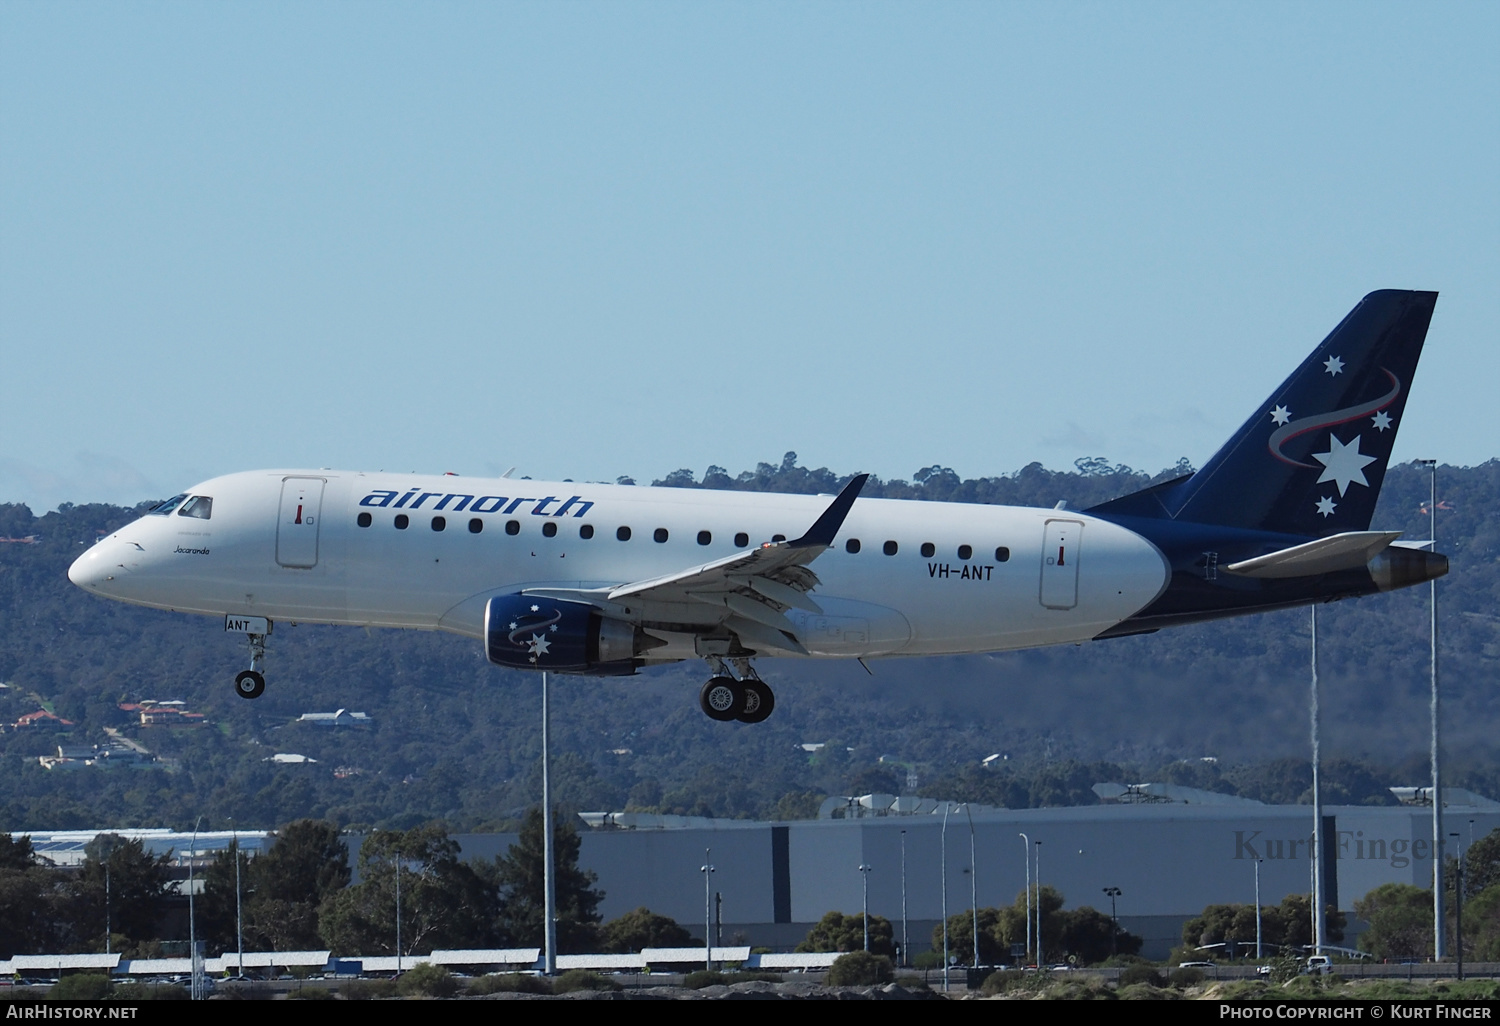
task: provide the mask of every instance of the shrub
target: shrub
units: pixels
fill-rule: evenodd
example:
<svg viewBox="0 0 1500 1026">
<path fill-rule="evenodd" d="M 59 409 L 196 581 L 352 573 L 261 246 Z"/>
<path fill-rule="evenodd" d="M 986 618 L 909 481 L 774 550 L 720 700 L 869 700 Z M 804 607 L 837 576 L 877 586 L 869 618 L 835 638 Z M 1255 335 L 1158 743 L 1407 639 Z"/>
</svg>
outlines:
<svg viewBox="0 0 1500 1026">
<path fill-rule="evenodd" d="M 532 974 L 490 974 L 472 981 L 467 988 L 468 994 L 481 995 L 506 992 L 511 993 L 552 994 L 554 989 L 548 981 Z"/>
<path fill-rule="evenodd" d="M 316 987 L 298 987 L 287 993 L 287 1000 L 335 1000 L 335 993 L 328 988 Z"/>
<path fill-rule="evenodd" d="M 1022 986 L 1026 975 L 1018 970 L 1001 970 L 990 974 L 983 982 L 980 992 L 985 996 L 994 996 Z"/>
<path fill-rule="evenodd" d="M 1162 975 L 1154 966 L 1146 965 L 1133 965 L 1121 971 L 1117 982 L 1119 987 L 1123 988 L 1139 984 L 1144 984 L 1157 988 L 1163 988 L 1166 984 Z"/>
<path fill-rule="evenodd" d="M 442 998 L 451 997 L 459 991 L 460 985 L 447 969 L 427 962 L 421 962 L 400 977 L 397 982 L 396 992 L 403 995 L 418 995 Z"/>
<path fill-rule="evenodd" d="M 157 985 L 138 983 L 115 984 L 110 991 L 110 1000 L 132 1003 L 151 1000 L 189 1000 L 191 995 L 186 987 L 171 985 Z M 225 988 L 224 994 L 238 997 L 238 990 Z"/>
<path fill-rule="evenodd" d="M 890 983 L 894 978 L 894 968 L 890 958 L 862 951 L 856 951 L 841 956 L 832 963 L 825 981 L 828 986 L 869 986 Z"/>
<path fill-rule="evenodd" d="M 618 991 L 623 988 L 613 980 L 585 970 L 569 970 L 553 980 L 553 993 L 560 994 L 578 991 Z"/>
<path fill-rule="evenodd" d="M 686 975 L 683 980 L 682 987 L 695 990 L 718 985 L 724 985 L 728 982 L 724 974 L 716 971 L 698 970 Z"/>
<path fill-rule="evenodd" d="M 110 980 L 106 974 L 77 973 L 62 976 L 49 992 L 49 998 L 56 1000 L 81 1001 L 96 1001 L 104 999 L 110 992 Z"/>
<path fill-rule="evenodd" d="M 1202 969 L 1194 967 L 1177 968 L 1170 974 L 1169 981 L 1171 986 L 1178 989 L 1182 989 L 1205 982 L 1206 976 Z"/>
<path fill-rule="evenodd" d="M 397 992 L 397 982 L 390 980 L 352 980 L 340 985 L 339 992 L 344 998 L 351 1000 L 374 1000 L 394 997 Z"/>
</svg>

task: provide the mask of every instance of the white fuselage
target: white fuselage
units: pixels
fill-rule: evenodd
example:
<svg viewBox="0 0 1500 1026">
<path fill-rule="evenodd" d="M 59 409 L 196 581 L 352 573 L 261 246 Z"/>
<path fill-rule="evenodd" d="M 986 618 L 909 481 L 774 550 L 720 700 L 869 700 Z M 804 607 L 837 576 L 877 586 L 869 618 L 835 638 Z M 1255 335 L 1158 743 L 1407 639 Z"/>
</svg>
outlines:
<svg viewBox="0 0 1500 1026">
<path fill-rule="evenodd" d="M 147 606 L 202 614 L 258 616 L 273 620 L 443 630 L 480 638 L 487 598 L 531 588 L 587 589 L 622 585 L 684 570 L 778 538 L 798 538 L 828 505 L 830 497 L 464 477 L 280 470 L 234 474 L 205 481 L 186 494 L 212 499 L 210 516 L 190 516 L 191 499 L 163 515 L 146 515 L 104 539 L 76 560 L 69 578 L 94 593 Z M 809 565 L 821 581 L 810 595 L 823 612 L 789 611 L 800 641 L 811 655 L 857 657 L 997 651 L 1091 639 L 1148 606 L 1168 584 L 1168 562 L 1150 542 L 1121 526 L 1074 511 L 862 498 L 855 502 L 833 544 Z M 689 635 L 652 654 L 654 660 L 694 656 Z"/>
</svg>

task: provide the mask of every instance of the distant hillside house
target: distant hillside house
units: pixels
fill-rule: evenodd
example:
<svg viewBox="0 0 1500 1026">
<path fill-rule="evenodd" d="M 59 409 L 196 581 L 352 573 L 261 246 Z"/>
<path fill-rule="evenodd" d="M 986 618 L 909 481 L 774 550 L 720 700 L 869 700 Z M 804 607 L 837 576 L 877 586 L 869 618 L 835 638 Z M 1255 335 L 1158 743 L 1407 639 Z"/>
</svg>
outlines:
<svg viewBox="0 0 1500 1026">
<path fill-rule="evenodd" d="M 162 701 L 144 700 L 138 703 L 122 703 L 118 706 L 122 711 L 139 715 L 140 726 L 173 726 L 177 727 L 202 725 L 206 720 L 205 714 L 187 711 L 185 702 L 178 700 Z"/>
<path fill-rule="evenodd" d="M 261 761 L 281 765 L 312 764 L 319 761 L 304 755 L 295 753 L 277 753 Z"/>
<path fill-rule="evenodd" d="M 38 711 L 24 715 L 18 719 L 14 725 L 16 729 L 55 730 L 62 730 L 74 727 L 74 723 L 45 710 Z"/>
<path fill-rule="evenodd" d="M 345 709 L 340 709 L 332 713 L 303 713 L 296 722 L 331 728 L 338 727 L 367 727 L 372 725 L 373 719 L 365 712 L 350 712 Z"/>
</svg>

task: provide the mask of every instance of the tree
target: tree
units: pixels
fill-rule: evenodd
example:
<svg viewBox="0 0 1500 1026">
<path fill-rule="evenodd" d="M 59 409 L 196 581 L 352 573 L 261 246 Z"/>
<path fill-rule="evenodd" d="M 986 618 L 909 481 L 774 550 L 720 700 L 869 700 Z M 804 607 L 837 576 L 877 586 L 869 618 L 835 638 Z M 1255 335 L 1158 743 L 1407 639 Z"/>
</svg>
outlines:
<svg viewBox="0 0 1500 1026">
<path fill-rule="evenodd" d="M 170 855 L 153 856 L 145 850 L 141 839 L 127 840 L 118 834 L 100 834 L 87 843 L 79 873 L 67 884 L 63 915 L 68 936 L 63 941 L 75 950 L 94 951 L 104 950 L 106 922 L 111 934 L 122 936 L 127 945 L 144 946 L 158 939 L 158 927 L 166 911 L 167 893 L 170 880 Z"/>
<path fill-rule="evenodd" d="M 540 945 L 544 943 L 544 820 L 541 809 L 534 806 L 527 814 L 518 838 L 505 855 L 497 857 L 490 875 L 499 892 L 499 933 L 510 942 L 521 945 Z M 598 875 L 578 869 L 580 840 L 576 829 L 566 820 L 554 819 L 554 852 L 558 953 L 586 953 L 597 944 L 598 905 L 604 894 L 593 887 Z"/>
<path fill-rule="evenodd" d="M 42 866 L 37 860 L 28 837 L 14 839 L 8 834 L 0 834 L 0 959 L 8 959 L 17 953 L 32 953 L 51 949 L 59 894 L 63 879 L 61 872 Z"/>
<path fill-rule="evenodd" d="M 339 953 L 395 953 L 397 912 L 397 882 L 399 874 L 401 938 L 401 955 L 441 948 L 478 947 L 491 942 L 495 903 L 494 892 L 469 864 L 458 861 L 459 847 L 439 826 L 431 825 L 407 831 L 376 831 L 366 838 L 358 857 L 362 883 L 334 892 L 324 903 L 319 914 L 319 927 L 329 946 Z"/>
<path fill-rule="evenodd" d="M 973 927 L 974 911 L 968 910 L 950 916 L 948 922 L 948 953 L 962 964 L 973 965 L 995 965 L 1008 961 L 1009 944 L 1006 935 L 1007 931 L 1002 921 L 1004 910 L 986 906 L 977 910 L 980 932 L 979 961 L 974 961 Z M 934 927 L 933 943 L 935 950 L 941 950 L 943 941 L 942 926 Z"/>
<path fill-rule="evenodd" d="M 219 852 L 211 863 L 201 871 L 202 889 L 196 901 L 196 927 L 199 939 L 204 940 L 206 952 L 221 953 L 237 949 L 236 886 L 238 882 L 241 914 L 253 895 L 248 886 L 251 880 L 250 861 L 234 840 L 229 847 Z M 236 876 L 236 859 L 239 872 Z"/>
<path fill-rule="evenodd" d="M 601 951 L 620 954 L 635 953 L 647 947 L 678 947 L 702 942 L 671 918 L 653 913 L 643 906 L 603 925 L 599 931 Z"/>
<path fill-rule="evenodd" d="M 1430 949 L 1433 933 L 1433 892 L 1408 884 L 1388 883 L 1374 889 L 1354 903 L 1354 914 L 1370 922 L 1370 928 L 1361 937 L 1361 945 L 1377 956 L 1384 958 L 1420 958 Z"/>
<path fill-rule="evenodd" d="M 855 952 L 864 950 L 864 915 L 846 915 L 837 911 L 829 911 L 812 929 L 796 950 L 800 952 Z M 871 954 L 894 957 L 893 929 L 889 919 L 871 915 L 870 920 L 869 940 Z"/>
<path fill-rule="evenodd" d="M 1133 955 L 1138 953 L 1144 939 L 1123 930 L 1117 930 L 1117 925 L 1111 917 L 1089 906 L 1080 907 L 1060 913 L 1062 924 L 1061 937 L 1062 949 L 1085 966 L 1105 961 L 1113 954 Z"/>
</svg>

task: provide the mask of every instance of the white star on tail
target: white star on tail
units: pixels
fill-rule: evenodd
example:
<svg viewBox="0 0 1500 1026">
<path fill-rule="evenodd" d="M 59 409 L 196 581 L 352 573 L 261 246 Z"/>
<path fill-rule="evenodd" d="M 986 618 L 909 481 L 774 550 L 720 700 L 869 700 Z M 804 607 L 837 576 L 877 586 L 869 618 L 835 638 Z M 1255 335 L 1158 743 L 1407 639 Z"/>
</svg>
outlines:
<svg viewBox="0 0 1500 1026">
<path fill-rule="evenodd" d="M 1338 356 L 1330 356 L 1324 363 L 1325 369 L 1331 376 L 1335 376 L 1341 372 L 1344 366 L 1344 362 Z"/>
<path fill-rule="evenodd" d="M 1346 445 L 1330 433 L 1330 448 L 1328 452 L 1310 454 L 1326 467 L 1317 483 L 1332 481 L 1336 484 L 1340 497 L 1344 495 L 1348 486 L 1354 482 L 1368 488 L 1368 483 L 1363 473 L 1363 468 L 1378 458 L 1359 453 L 1360 436 L 1356 435 L 1353 441 Z"/>
<path fill-rule="evenodd" d="M 1270 413 L 1271 418 L 1276 425 L 1284 425 L 1290 421 L 1290 411 L 1284 406 L 1277 405 Z"/>
<path fill-rule="evenodd" d="M 532 655 L 537 656 L 547 654 L 550 647 L 550 642 L 542 635 L 534 634 L 530 640 L 529 645 L 529 650 Z"/>
<path fill-rule="evenodd" d="M 1331 497 L 1321 497 L 1316 506 L 1319 513 L 1325 518 L 1333 514 L 1337 504 L 1332 501 Z"/>
<path fill-rule="evenodd" d="M 1374 427 L 1379 431 L 1383 432 L 1391 427 L 1392 423 L 1392 418 L 1382 410 L 1372 418 Z"/>
</svg>

